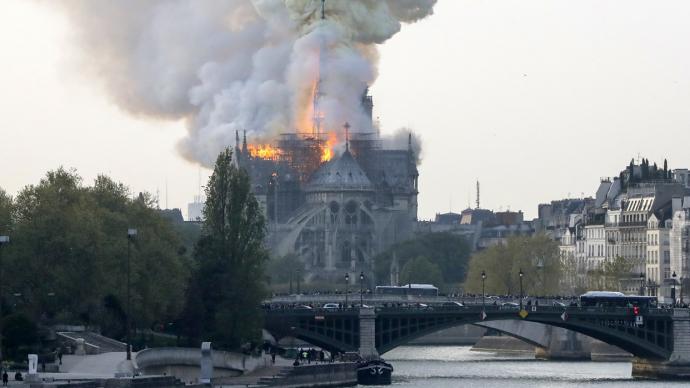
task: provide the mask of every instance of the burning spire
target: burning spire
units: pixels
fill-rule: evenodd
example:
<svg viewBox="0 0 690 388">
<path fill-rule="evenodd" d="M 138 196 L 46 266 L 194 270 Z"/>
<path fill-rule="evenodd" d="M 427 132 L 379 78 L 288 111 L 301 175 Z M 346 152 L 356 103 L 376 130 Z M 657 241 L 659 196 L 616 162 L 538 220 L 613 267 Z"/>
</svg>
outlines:
<svg viewBox="0 0 690 388">
<path fill-rule="evenodd" d="M 322 96 L 322 92 L 321 88 L 322 80 L 321 76 L 324 63 L 323 58 L 325 50 L 325 44 L 324 37 L 320 36 L 318 55 L 317 79 L 313 93 L 312 109 L 313 113 L 312 122 L 312 133 L 315 138 L 320 138 L 322 130 L 321 128 L 324 117 L 319 105 L 319 101 Z M 321 20 L 325 21 L 325 0 L 321 0 Z"/>
</svg>

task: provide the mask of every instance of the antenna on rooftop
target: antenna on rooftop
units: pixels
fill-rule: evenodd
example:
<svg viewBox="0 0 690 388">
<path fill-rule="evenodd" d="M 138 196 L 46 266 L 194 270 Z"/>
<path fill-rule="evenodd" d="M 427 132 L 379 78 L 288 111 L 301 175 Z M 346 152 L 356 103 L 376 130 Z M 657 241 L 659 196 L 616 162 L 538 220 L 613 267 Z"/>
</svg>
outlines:
<svg viewBox="0 0 690 388">
<path fill-rule="evenodd" d="M 478 180 L 477 179 L 476 186 L 476 208 L 479 209 L 480 207 L 480 184 Z"/>
</svg>

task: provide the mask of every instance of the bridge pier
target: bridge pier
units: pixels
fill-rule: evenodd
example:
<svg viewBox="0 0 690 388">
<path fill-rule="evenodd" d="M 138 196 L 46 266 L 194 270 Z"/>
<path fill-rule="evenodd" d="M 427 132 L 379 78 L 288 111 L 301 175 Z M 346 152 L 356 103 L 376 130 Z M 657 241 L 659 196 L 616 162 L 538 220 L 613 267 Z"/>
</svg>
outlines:
<svg viewBox="0 0 690 388">
<path fill-rule="evenodd" d="M 587 360 L 591 359 L 590 353 L 583 342 L 586 341 L 585 336 L 579 336 L 576 332 L 557 327 L 544 325 L 544 329 L 548 332 L 549 336 L 548 347 L 535 347 L 535 356 L 538 358 L 556 360 Z"/>
<path fill-rule="evenodd" d="M 673 314 L 673 351 L 668 360 L 659 360 L 643 359 L 637 357 L 633 359 L 632 370 L 633 377 L 669 379 L 690 379 L 690 314 L 688 309 L 674 309 Z"/>
<path fill-rule="evenodd" d="M 374 308 L 369 308 L 361 307 L 359 310 L 359 355 L 366 360 L 378 359 L 379 355 L 375 345 L 376 327 L 376 314 Z"/>
</svg>

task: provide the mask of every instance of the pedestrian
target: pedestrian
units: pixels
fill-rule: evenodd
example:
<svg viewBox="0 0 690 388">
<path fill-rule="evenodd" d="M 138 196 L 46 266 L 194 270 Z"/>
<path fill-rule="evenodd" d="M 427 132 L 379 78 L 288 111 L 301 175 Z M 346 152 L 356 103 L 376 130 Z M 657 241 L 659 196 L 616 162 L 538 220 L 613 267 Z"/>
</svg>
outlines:
<svg viewBox="0 0 690 388">
<path fill-rule="evenodd" d="M 272 348 L 271 353 L 272 364 L 275 364 L 276 356 L 276 352 L 274 348 L 273 350 Z"/>
<path fill-rule="evenodd" d="M 57 354 L 59 362 L 59 365 L 62 365 L 62 356 L 63 356 L 61 348 L 59 348 Z"/>
<path fill-rule="evenodd" d="M 3 371 L 3 372 L 2 376 L 3 386 L 7 386 L 8 384 L 9 377 L 7 371 Z"/>
</svg>

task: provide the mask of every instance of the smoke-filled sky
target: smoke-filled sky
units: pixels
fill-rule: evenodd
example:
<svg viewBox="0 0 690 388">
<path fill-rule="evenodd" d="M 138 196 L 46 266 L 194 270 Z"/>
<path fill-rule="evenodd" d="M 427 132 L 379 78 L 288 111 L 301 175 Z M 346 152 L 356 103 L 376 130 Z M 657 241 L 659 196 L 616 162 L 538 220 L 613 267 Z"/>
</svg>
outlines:
<svg viewBox="0 0 690 388">
<path fill-rule="evenodd" d="M 3 119 L 0 129 L 0 186 L 14 194 L 25 184 L 35 183 L 45 171 L 62 165 L 76 168 L 89 182 L 97 173 L 106 173 L 140 191 L 160 192 L 161 206 L 185 208 L 209 172 L 188 160 L 206 163 L 221 142 L 234 142 L 234 128 L 259 126 L 278 132 L 314 113 L 303 110 L 317 70 L 321 69 L 325 125 L 334 126 L 345 120 L 364 127 L 353 106 L 363 85 L 372 82 L 375 110 L 383 133 L 393 133 L 400 127 L 411 127 L 423 140 L 424 156 L 420 171 L 420 218 L 431 218 L 437 212 L 462 209 L 475 200 L 475 179 L 482 181 L 481 207 L 523 209 L 528 217 L 535 216 L 537 203 L 559 198 L 593 194 L 600 177 L 614 175 L 637 154 L 658 162 L 667 156 L 671 167 L 690 167 L 690 22 L 689 1 L 594 0 L 561 1 L 557 0 L 439 0 L 431 12 L 432 1 L 417 0 L 357 1 L 329 0 L 325 24 L 319 20 L 318 2 L 303 0 L 274 0 L 107 2 L 41 2 L 6 0 L 0 3 L 0 42 L 4 52 L 0 76 L 0 105 Z"/>
</svg>

